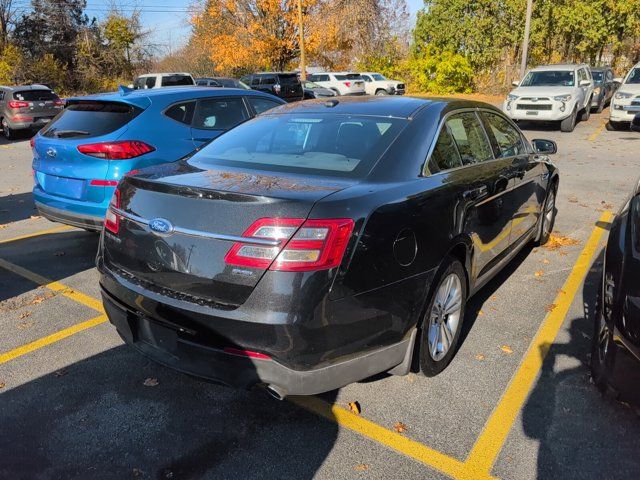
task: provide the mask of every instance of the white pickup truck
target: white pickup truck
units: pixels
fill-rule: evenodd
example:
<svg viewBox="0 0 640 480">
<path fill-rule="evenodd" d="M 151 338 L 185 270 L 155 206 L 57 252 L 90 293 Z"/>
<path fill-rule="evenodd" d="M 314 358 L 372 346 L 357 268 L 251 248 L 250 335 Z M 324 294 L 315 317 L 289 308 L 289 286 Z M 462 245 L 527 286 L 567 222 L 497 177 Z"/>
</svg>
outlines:
<svg viewBox="0 0 640 480">
<path fill-rule="evenodd" d="M 405 91 L 405 84 L 398 81 L 388 79 L 379 73 L 371 72 L 365 72 L 360 74 L 365 83 L 365 90 L 368 95 L 404 95 Z"/>
<path fill-rule="evenodd" d="M 516 121 L 528 121 L 545 122 L 558 121 L 562 132 L 573 132 L 578 119 L 586 121 L 589 117 L 592 98 L 594 90 L 594 83 L 589 66 L 585 64 L 567 64 L 542 66 L 530 70 L 521 82 L 514 82 L 515 89 L 508 95 L 503 104 L 503 112 Z"/>
</svg>

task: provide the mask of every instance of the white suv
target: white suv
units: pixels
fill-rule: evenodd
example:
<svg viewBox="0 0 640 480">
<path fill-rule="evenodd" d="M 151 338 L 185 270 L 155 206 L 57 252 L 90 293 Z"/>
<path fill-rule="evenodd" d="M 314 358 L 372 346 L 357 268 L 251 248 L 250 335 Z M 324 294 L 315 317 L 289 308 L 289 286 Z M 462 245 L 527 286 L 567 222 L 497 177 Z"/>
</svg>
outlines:
<svg viewBox="0 0 640 480">
<path fill-rule="evenodd" d="M 166 87 L 175 86 L 186 86 L 195 85 L 195 82 L 190 73 L 152 73 L 139 76 L 130 87 L 136 89 L 145 89 Z"/>
<path fill-rule="evenodd" d="M 379 73 L 371 72 L 365 72 L 360 74 L 365 82 L 365 90 L 368 95 L 403 95 L 405 92 L 405 85 L 404 83 L 388 79 Z"/>
<path fill-rule="evenodd" d="M 629 71 L 624 80 L 618 79 L 621 83 L 611 102 L 609 123 L 606 128 L 613 130 L 616 129 L 629 129 L 629 124 L 640 110 L 640 62 Z"/>
<path fill-rule="evenodd" d="M 365 95 L 365 90 L 364 81 L 359 73 L 347 72 L 325 72 L 313 74 L 308 76 L 307 80 L 334 91 L 339 95 Z"/>
<path fill-rule="evenodd" d="M 590 109 L 594 88 L 594 83 L 589 66 L 584 64 L 576 64 L 541 66 L 530 70 L 520 83 L 514 82 L 515 89 L 508 95 L 503 105 L 503 111 L 511 118 L 516 121 L 559 121 L 562 132 L 572 132 L 578 120 L 587 120 L 590 115 Z"/>
</svg>

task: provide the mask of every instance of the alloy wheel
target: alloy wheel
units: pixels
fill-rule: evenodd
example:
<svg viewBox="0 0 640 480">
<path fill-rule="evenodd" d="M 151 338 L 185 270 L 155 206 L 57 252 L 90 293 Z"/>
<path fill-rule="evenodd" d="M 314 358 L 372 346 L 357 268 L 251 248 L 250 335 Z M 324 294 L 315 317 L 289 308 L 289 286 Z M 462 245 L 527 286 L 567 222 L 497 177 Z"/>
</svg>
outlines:
<svg viewBox="0 0 640 480">
<path fill-rule="evenodd" d="M 430 356 L 435 361 L 439 361 L 447 355 L 453 343 L 460 324 L 462 307 L 462 287 L 460 279 L 455 273 L 450 273 L 439 285 L 429 316 L 428 345 Z"/>
<path fill-rule="evenodd" d="M 550 235 L 553 224 L 554 217 L 555 213 L 555 193 L 553 188 L 549 193 L 545 207 L 543 228 L 543 232 L 545 236 Z"/>
<path fill-rule="evenodd" d="M 604 365 L 606 361 L 607 356 L 610 346 L 610 342 L 611 336 L 609 327 L 603 315 L 599 315 L 599 326 L 597 344 L 598 361 L 600 365 Z"/>
</svg>

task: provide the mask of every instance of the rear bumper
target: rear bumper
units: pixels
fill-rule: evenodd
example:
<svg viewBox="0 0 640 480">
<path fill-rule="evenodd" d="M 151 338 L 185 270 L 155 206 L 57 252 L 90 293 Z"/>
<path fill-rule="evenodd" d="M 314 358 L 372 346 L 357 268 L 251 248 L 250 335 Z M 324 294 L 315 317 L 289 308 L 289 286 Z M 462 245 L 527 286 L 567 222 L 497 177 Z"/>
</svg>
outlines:
<svg viewBox="0 0 640 480">
<path fill-rule="evenodd" d="M 39 202 L 35 201 L 36 208 L 41 215 L 51 221 L 65 224 L 89 230 L 100 231 L 103 225 L 103 218 L 84 214 L 77 213 L 49 206 Z"/>
<path fill-rule="evenodd" d="M 189 338 L 189 330 L 172 323 L 167 319 L 151 318 L 134 311 L 116 299 L 102 286 L 102 295 L 105 312 L 123 340 L 144 355 L 159 363 L 185 373 L 236 388 L 251 388 L 258 385 L 272 386 L 283 395 L 310 395 L 330 391 L 397 366 L 400 373 L 407 373 L 416 335 L 416 328 L 412 330 L 409 336 L 401 342 L 356 356 L 352 358 L 308 370 L 295 370 L 269 358 L 256 358 L 228 352 L 221 346 L 213 347 Z"/>
</svg>

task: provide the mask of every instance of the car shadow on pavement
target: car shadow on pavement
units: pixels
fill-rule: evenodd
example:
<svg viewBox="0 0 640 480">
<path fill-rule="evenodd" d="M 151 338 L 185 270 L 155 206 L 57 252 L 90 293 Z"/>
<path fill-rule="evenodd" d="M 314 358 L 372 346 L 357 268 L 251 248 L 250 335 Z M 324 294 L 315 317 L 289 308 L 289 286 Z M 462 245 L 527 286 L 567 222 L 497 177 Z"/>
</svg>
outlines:
<svg viewBox="0 0 640 480">
<path fill-rule="evenodd" d="M 260 389 L 252 391 L 239 390 L 197 380 L 151 362 L 128 346 L 122 345 L 87 358 L 13 388 L 9 384 L 1 396 L 0 478 L 113 479 L 141 478 L 186 480 L 191 479 L 312 479 L 333 448 L 338 434 L 338 426 L 304 410 L 287 401 L 279 402 Z M 240 368 L 252 368 L 252 363 L 247 358 Z M 353 471 L 353 465 L 344 466 L 346 472 Z"/>
<path fill-rule="evenodd" d="M 0 258 L 4 260 L 50 280 L 61 281 L 78 273 L 94 268 L 99 236 L 95 233 L 76 230 L 70 230 L 7 242 L 0 245 Z M 35 288 L 34 282 L 23 278 L 0 267 L 0 302 L 16 297 Z"/>
<path fill-rule="evenodd" d="M 23 192 L 25 193 L 11 194 L 4 196 L 0 196 L 0 224 L 5 224 L 31 218 L 31 216 L 39 215 L 35 207 L 32 192 Z"/>
<path fill-rule="evenodd" d="M 598 478 L 640 478 L 640 464 L 637 459 L 640 448 L 640 371 L 636 363 L 622 364 L 623 373 L 617 380 L 618 397 L 604 397 L 591 381 L 588 367 L 592 337 L 597 289 L 601 280 L 602 252 L 588 273 L 583 287 L 584 315 L 568 322 L 568 332 L 561 331 L 556 342 L 542 347 L 541 356 L 548 349 L 540 376 L 522 411 L 523 433 L 539 442 L 536 478 L 540 480 Z"/>
</svg>

